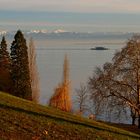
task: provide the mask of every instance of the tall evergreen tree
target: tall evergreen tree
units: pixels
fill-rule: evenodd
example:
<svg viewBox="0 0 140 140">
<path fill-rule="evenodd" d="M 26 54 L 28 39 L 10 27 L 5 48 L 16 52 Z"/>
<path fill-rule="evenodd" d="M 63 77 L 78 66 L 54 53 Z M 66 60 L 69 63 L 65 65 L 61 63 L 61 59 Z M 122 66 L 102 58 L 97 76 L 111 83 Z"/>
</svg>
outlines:
<svg viewBox="0 0 140 140">
<path fill-rule="evenodd" d="M 10 64 L 10 60 L 9 53 L 7 49 L 7 44 L 4 36 L 3 36 L 0 46 L 0 67 L 5 67 L 3 68 L 9 69 Z"/>
<path fill-rule="evenodd" d="M 0 44 L 0 90 L 3 91 L 7 92 L 11 92 L 11 84 L 10 69 L 10 58 L 9 53 L 7 49 L 7 45 L 4 35 Z"/>
<path fill-rule="evenodd" d="M 20 30 L 18 30 L 14 38 L 14 40 L 11 47 L 11 59 L 12 73 L 11 71 L 13 85 L 14 89 L 14 95 L 25 99 L 32 100 L 32 95 L 31 88 L 30 77 L 29 68 L 28 55 L 26 41 L 24 37 L 24 36 Z"/>
</svg>

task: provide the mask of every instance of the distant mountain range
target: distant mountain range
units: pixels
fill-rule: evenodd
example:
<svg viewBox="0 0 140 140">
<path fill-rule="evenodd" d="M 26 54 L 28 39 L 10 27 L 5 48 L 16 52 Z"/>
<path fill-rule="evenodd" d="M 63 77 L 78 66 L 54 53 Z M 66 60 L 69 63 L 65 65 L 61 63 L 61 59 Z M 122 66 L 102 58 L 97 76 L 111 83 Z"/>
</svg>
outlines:
<svg viewBox="0 0 140 140">
<path fill-rule="evenodd" d="M 51 32 L 46 31 L 48 30 L 39 30 L 23 31 L 23 33 L 27 36 L 32 36 L 34 38 L 40 38 L 57 39 L 65 39 L 69 38 L 74 39 L 87 39 L 90 38 L 88 39 L 96 38 L 94 39 L 98 38 L 102 38 L 106 39 L 104 38 L 119 39 L 117 38 L 122 39 L 127 39 L 131 37 L 134 33 L 124 32 L 95 32 L 91 33 L 87 32 L 71 32 L 60 29 L 58 29 Z M 1 30 L 0 32 L 0 36 L 4 36 L 3 35 L 10 37 L 10 36 L 14 37 L 12 36 L 17 32 L 15 31 L 7 31 Z"/>
</svg>

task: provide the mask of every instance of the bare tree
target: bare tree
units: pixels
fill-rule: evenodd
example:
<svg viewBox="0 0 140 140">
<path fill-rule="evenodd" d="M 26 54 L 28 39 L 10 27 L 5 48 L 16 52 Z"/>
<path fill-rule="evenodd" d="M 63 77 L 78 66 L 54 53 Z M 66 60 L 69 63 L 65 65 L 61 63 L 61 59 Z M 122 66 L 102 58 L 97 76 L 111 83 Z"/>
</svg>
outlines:
<svg viewBox="0 0 140 140">
<path fill-rule="evenodd" d="M 87 105 L 88 101 L 88 97 L 87 88 L 84 84 L 80 84 L 80 88 L 79 89 L 75 89 L 76 93 L 76 102 L 78 105 L 79 110 L 77 111 L 81 114 L 84 114 L 87 110 L 88 112 L 88 103 Z"/>
<path fill-rule="evenodd" d="M 39 102 L 40 93 L 39 80 L 39 76 L 36 60 L 36 55 L 34 43 L 32 38 L 31 37 L 29 44 L 28 52 L 29 64 L 30 76 L 31 82 L 32 96 L 32 100 L 37 103 Z"/>
<path fill-rule="evenodd" d="M 90 83 L 89 81 L 90 89 L 94 90 L 94 93 L 98 93 L 103 99 L 107 98 L 111 100 L 115 101 L 115 104 L 122 105 L 132 110 L 134 110 L 138 116 L 138 126 L 140 129 L 140 79 L 140 36 L 133 36 L 128 42 L 125 48 L 122 49 L 121 52 L 116 53 L 113 59 L 113 63 L 104 65 L 100 75 L 97 77 L 90 78 Z M 96 90 L 94 89 L 95 85 L 98 85 Z"/>
<path fill-rule="evenodd" d="M 106 72 L 106 71 L 110 71 L 111 63 L 105 63 L 103 68 L 102 69 L 98 67 L 95 69 L 93 77 L 89 79 L 88 87 L 90 95 L 90 107 L 92 112 L 94 112 L 97 118 L 100 119 L 108 121 L 117 120 L 120 122 L 121 121 L 121 117 L 122 113 L 126 118 L 126 109 L 123 104 L 120 100 L 116 100 L 116 98 L 112 97 L 106 97 L 106 90 L 105 88 L 107 87 L 103 87 L 103 82 L 105 82 L 104 76 Z"/>
</svg>

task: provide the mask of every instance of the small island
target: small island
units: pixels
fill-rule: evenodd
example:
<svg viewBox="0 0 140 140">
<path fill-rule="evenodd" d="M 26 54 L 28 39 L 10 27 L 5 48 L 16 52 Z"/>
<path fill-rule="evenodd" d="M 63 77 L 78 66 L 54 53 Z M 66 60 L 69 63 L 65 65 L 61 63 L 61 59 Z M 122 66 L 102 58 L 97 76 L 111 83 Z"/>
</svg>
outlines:
<svg viewBox="0 0 140 140">
<path fill-rule="evenodd" d="M 108 50 L 110 49 L 105 47 L 99 46 L 97 47 L 91 48 L 91 50 Z"/>
</svg>

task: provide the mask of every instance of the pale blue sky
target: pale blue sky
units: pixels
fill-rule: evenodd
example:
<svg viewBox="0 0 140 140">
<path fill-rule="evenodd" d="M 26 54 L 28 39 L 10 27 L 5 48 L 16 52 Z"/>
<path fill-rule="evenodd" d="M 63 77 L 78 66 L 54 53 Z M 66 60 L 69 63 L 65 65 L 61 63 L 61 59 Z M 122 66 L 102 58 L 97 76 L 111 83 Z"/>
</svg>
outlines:
<svg viewBox="0 0 140 140">
<path fill-rule="evenodd" d="M 22 10 L 43 11 L 51 11 L 76 12 L 98 12 L 119 12 L 129 13 L 134 12 L 139 12 L 140 14 L 140 7 L 139 9 L 140 4 L 140 0 L 0 0 L 0 9 L 7 10 L 7 9 L 12 10 Z"/>
<path fill-rule="evenodd" d="M 25 0 L 0 0 L 0 30 L 4 29 L 13 30 L 17 28 L 28 29 L 44 29 L 53 30 L 57 28 L 64 29 L 64 30 L 90 32 L 88 31 L 94 32 L 94 31 L 98 32 L 103 31 L 125 31 L 136 32 L 140 30 L 139 26 L 140 24 L 140 0 Z"/>
</svg>

